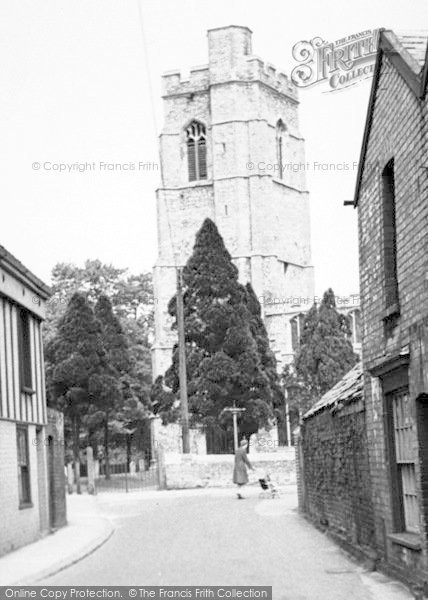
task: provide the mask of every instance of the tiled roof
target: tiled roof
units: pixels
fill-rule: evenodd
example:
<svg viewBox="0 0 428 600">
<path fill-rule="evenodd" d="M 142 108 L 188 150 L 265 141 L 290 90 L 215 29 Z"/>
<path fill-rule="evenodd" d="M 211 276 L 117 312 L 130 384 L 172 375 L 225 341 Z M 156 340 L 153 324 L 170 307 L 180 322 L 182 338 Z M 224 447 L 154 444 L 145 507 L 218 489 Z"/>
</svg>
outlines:
<svg viewBox="0 0 428 600">
<path fill-rule="evenodd" d="M 378 84 L 383 62 L 382 58 L 384 54 L 389 56 L 392 66 L 402 77 L 417 98 L 424 98 L 428 82 L 428 57 L 427 53 L 428 37 L 428 30 L 415 31 L 394 31 L 381 29 L 379 38 L 377 55 L 364 132 L 356 181 L 356 186 L 354 196 L 354 207 L 358 206 L 362 177 L 365 166 L 366 151 L 374 115 L 374 108 L 377 97 Z"/>
<path fill-rule="evenodd" d="M 422 31 L 395 31 L 394 33 L 401 44 L 404 48 L 419 65 L 419 71 L 423 68 L 426 55 L 428 35 L 428 30 L 424 30 Z"/>
<path fill-rule="evenodd" d="M 349 403 L 358 400 L 362 397 L 363 383 L 363 375 L 361 362 L 359 362 L 332 388 L 321 397 L 303 417 L 304 420 L 314 415 L 319 412 L 336 405 L 340 402 L 344 403 Z"/>
</svg>

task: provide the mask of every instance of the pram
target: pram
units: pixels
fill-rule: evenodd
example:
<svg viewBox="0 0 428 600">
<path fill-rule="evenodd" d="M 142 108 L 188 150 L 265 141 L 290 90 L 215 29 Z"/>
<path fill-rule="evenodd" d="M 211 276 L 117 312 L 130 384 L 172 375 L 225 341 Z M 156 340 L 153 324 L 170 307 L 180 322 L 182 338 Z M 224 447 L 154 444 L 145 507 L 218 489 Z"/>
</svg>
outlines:
<svg viewBox="0 0 428 600">
<path fill-rule="evenodd" d="M 271 479 L 269 474 L 267 474 L 263 477 L 258 479 L 260 486 L 262 490 L 259 495 L 259 498 L 275 499 L 280 497 L 279 491 L 275 483 Z"/>
</svg>

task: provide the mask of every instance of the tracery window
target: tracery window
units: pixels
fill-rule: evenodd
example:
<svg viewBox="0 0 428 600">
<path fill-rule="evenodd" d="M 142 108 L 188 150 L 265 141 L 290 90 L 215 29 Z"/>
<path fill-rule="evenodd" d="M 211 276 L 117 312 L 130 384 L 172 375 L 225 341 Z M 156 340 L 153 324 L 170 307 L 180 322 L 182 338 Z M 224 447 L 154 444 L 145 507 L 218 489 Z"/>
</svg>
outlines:
<svg viewBox="0 0 428 600">
<path fill-rule="evenodd" d="M 206 139 L 206 130 L 204 125 L 197 121 L 192 121 L 186 129 L 186 139 L 188 159 L 188 171 L 189 181 L 195 181 L 203 179 L 207 179 Z"/>
</svg>

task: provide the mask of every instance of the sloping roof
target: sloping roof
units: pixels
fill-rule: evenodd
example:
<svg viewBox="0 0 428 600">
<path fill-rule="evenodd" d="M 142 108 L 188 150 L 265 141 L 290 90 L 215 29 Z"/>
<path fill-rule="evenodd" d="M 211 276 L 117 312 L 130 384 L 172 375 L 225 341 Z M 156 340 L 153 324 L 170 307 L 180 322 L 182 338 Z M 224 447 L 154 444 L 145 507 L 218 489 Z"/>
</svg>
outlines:
<svg viewBox="0 0 428 600">
<path fill-rule="evenodd" d="M 4 247 L 0 245 L 0 266 L 22 281 L 24 284 L 28 285 L 36 291 L 42 298 L 47 299 L 51 294 L 51 289 L 30 271 L 16 258 L 8 251 Z"/>
<path fill-rule="evenodd" d="M 423 30 L 419 31 L 396 31 L 395 33 L 396 37 L 402 46 L 411 56 L 415 60 L 419 67 L 418 71 L 420 72 L 424 66 L 427 47 L 428 34 L 428 30 Z"/>
<path fill-rule="evenodd" d="M 356 182 L 354 197 L 354 207 L 357 207 L 366 153 L 372 122 L 377 90 L 380 75 L 383 53 L 388 56 L 393 66 L 400 74 L 417 97 L 423 98 L 426 90 L 428 75 L 428 31 L 406 32 L 395 33 L 390 30 L 380 29 L 378 48 L 374 73 L 368 107 Z"/>
<path fill-rule="evenodd" d="M 341 402 L 344 404 L 358 400 L 362 397 L 363 385 L 363 374 L 361 361 L 359 362 L 332 388 L 321 397 L 303 417 L 303 420 L 313 416 L 317 413 L 334 406 Z"/>
</svg>

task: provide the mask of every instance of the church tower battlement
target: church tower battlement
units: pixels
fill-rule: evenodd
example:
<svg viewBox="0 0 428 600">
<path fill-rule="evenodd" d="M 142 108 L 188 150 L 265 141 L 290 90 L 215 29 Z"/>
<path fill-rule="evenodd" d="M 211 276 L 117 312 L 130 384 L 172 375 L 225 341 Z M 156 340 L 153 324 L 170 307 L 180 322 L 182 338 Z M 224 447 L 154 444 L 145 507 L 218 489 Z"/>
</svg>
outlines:
<svg viewBox="0 0 428 600">
<path fill-rule="evenodd" d="M 238 269 L 242 283 L 251 282 L 262 304 L 268 334 L 280 366 L 292 358 L 290 319 L 300 310 L 286 302 L 287 298 L 314 298 L 313 270 L 311 263 L 309 202 L 305 176 L 304 141 L 299 131 L 297 90 L 285 75 L 251 54 L 251 30 L 245 27 L 230 26 L 208 30 L 208 64 L 191 70 L 189 80 L 183 81 L 179 72 L 169 72 L 163 76 L 164 125 L 160 137 L 162 183 L 157 192 L 158 257 L 154 270 L 155 312 L 155 338 L 153 346 L 153 376 L 164 373 L 171 362 L 171 352 L 175 337 L 167 311 L 168 302 L 175 292 L 175 264 L 184 265 L 192 251 L 196 233 L 207 216 L 215 222 Z"/>
</svg>

